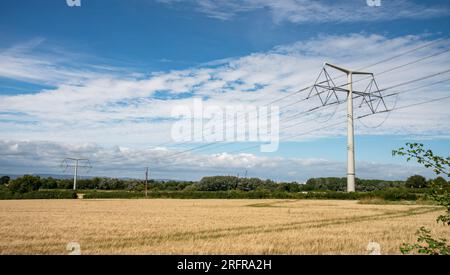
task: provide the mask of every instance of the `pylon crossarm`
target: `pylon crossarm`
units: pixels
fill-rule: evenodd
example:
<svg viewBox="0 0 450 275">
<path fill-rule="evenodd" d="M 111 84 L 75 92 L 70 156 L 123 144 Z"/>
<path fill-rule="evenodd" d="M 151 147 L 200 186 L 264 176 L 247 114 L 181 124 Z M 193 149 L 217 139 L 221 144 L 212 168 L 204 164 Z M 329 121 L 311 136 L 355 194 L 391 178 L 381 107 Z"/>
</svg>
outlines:
<svg viewBox="0 0 450 275">
<path fill-rule="evenodd" d="M 386 109 L 388 110 L 380 111 L 379 111 L 375 113 L 371 113 L 359 116 L 354 119 L 359 119 L 364 118 L 370 116 L 374 114 L 379 114 L 389 112 L 393 110 Z"/>
<path fill-rule="evenodd" d="M 327 82 L 331 82 L 333 88 L 334 87 L 336 86 L 333 80 L 329 74 L 324 67 L 323 71 L 324 70 L 326 78 L 327 78 Z"/>
<path fill-rule="evenodd" d="M 325 105 L 327 104 L 330 99 L 335 93 L 334 89 L 332 89 L 328 91 L 325 101 Z"/>
<path fill-rule="evenodd" d="M 327 72 L 326 73 L 325 67 L 323 67 L 316 80 L 314 84 L 311 88 L 306 99 L 310 98 L 313 91 L 315 91 L 315 95 L 318 96 L 323 106 L 324 104 L 324 103 L 321 96 L 322 92 L 319 92 L 317 88 L 318 87 L 322 89 L 328 90 L 328 94 L 329 94 L 329 90 L 334 86 L 335 86 L 332 80 L 332 79 Z M 321 77 L 323 73 L 325 77 L 325 80 L 319 82 L 319 81 Z M 331 81 L 331 86 L 330 84 Z"/>
<path fill-rule="evenodd" d="M 368 72 L 364 72 L 352 71 L 351 74 L 356 75 L 372 75 L 372 76 L 375 74 Z"/>
<path fill-rule="evenodd" d="M 318 87 L 322 89 L 329 90 L 337 91 L 348 92 L 348 89 L 343 88 L 335 86 L 334 87 L 330 87 L 318 84 L 314 85 L 314 87 Z"/>
<path fill-rule="evenodd" d="M 313 85 L 310 90 L 306 98 L 307 99 L 309 99 L 310 98 L 312 93 L 315 88 L 316 90 L 316 86 L 314 85 Z"/>
<path fill-rule="evenodd" d="M 328 66 L 340 71 L 346 73 L 346 74 L 351 73 L 351 71 L 341 67 L 328 63 L 324 63 L 326 64 L 323 66 Z"/>
<path fill-rule="evenodd" d="M 327 79 L 328 86 L 328 93 L 325 102 L 324 106 L 325 105 L 326 105 L 331 98 L 333 94 L 338 102 L 339 102 L 339 99 L 336 93 L 337 89 L 336 90 L 336 85 L 333 80 L 332 78 L 325 68 L 324 69 L 325 75 Z M 331 86 L 328 84 L 331 83 Z"/>
<path fill-rule="evenodd" d="M 85 166 L 81 165 L 76 166 L 79 168 L 92 168 L 92 166 L 88 165 L 90 166 L 84 165 Z M 67 165 L 66 167 L 74 168 L 76 165 Z"/>
<path fill-rule="evenodd" d="M 322 80 L 324 81 L 317 82 L 313 85 L 318 85 L 322 84 L 327 83 L 327 80 Z"/>
<path fill-rule="evenodd" d="M 81 161 L 89 161 L 89 159 L 81 158 L 67 158 L 64 160 L 71 160 L 78 161 L 76 160 Z"/>
<path fill-rule="evenodd" d="M 310 94 L 308 95 L 307 99 L 310 98 L 310 95 L 313 89 L 315 91 L 315 95 L 313 96 L 317 96 L 321 102 L 322 107 L 324 104 L 323 100 L 322 99 L 321 94 L 325 93 L 329 88 L 328 87 L 322 88 L 324 87 L 314 85 L 312 89 L 311 90 Z M 319 90 L 317 88 L 317 87 L 321 88 L 325 91 L 320 91 L 319 93 Z"/>
<path fill-rule="evenodd" d="M 383 97 L 372 93 L 368 93 L 357 91 L 353 91 L 353 95 L 354 94 L 358 95 L 353 98 L 356 99 L 360 97 L 360 96 L 364 96 L 377 98 L 381 98 Z"/>
<path fill-rule="evenodd" d="M 317 84 L 313 86 L 315 87 L 318 88 L 316 87 L 321 88 L 327 90 L 333 89 L 330 87 L 318 84 Z"/>
<path fill-rule="evenodd" d="M 324 86 L 318 85 L 314 86 L 316 87 L 320 87 L 318 88 L 329 91 L 332 91 L 332 94 L 336 94 L 335 95 L 337 99 L 338 97 L 336 92 L 339 92 L 348 93 L 348 89 L 341 88 L 337 87 L 331 87 L 329 88 Z"/>
<path fill-rule="evenodd" d="M 337 102 L 340 103 L 339 97 L 337 96 L 336 89 L 332 89 L 336 92 L 333 93 L 335 96 Z"/>
<path fill-rule="evenodd" d="M 382 102 L 385 109 L 386 110 L 388 110 L 387 106 L 382 95 L 378 85 L 375 79 L 373 80 L 374 82 L 374 84 L 376 88 L 376 90 L 378 93 L 381 99 L 381 103 Z"/>
<path fill-rule="evenodd" d="M 323 91 L 319 91 L 317 87 L 318 86 L 314 86 L 314 88 L 315 94 L 312 96 L 317 96 L 321 102 L 323 106 L 323 103 L 321 95 L 322 94 L 326 92 L 325 88 Z"/>
<path fill-rule="evenodd" d="M 359 104 L 359 108 L 361 108 L 361 106 L 365 103 L 369 108 L 372 112 L 373 114 L 374 112 L 373 107 L 371 103 L 372 103 L 373 100 L 369 98 L 369 99 L 368 101 L 366 96 L 363 96 L 362 99 L 361 103 Z"/>
<path fill-rule="evenodd" d="M 366 88 L 364 92 L 369 94 L 366 96 L 370 99 L 369 100 L 368 102 L 366 98 L 364 98 L 364 100 L 371 110 L 373 112 L 374 112 L 373 105 L 371 100 L 371 96 L 370 93 L 372 89 L 373 80 L 373 76 L 371 80 L 369 83 Z"/>
<path fill-rule="evenodd" d="M 309 98 L 314 88 L 315 89 L 316 89 L 316 85 L 325 83 L 327 81 L 323 81 L 319 83 L 318 82 L 320 78 L 323 73 L 324 69 L 322 69 L 319 74 L 313 86 L 312 86 L 308 95 L 307 98 Z"/>
</svg>

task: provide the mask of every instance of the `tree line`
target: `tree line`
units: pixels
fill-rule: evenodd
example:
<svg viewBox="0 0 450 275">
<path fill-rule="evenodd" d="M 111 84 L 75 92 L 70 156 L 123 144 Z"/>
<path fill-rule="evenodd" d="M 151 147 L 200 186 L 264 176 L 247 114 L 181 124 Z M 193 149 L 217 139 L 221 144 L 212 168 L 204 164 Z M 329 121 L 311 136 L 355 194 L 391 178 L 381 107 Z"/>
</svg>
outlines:
<svg viewBox="0 0 450 275">
<path fill-rule="evenodd" d="M 311 178 L 304 185 L 297 182 L 275 182 L 271 180 L 265 180 L 257 178 L 241 178 L 233 176 L 213 176 L 209 177 L 204 177 L 199 181 L 162 181 L 148 180 L 148 191 L 207 191 L 211 192 L 224 191 L 262 191 L 295 193 L 299 192 L 318 191 L 331 191 L 342 192 L 346 191 L 347 179 L 335 177 L 319 178 Z M 49 190 L 54 189 L 69 190 L 73 188 L 73 179 L 58 179 L 50 177 L 42 177 L 31 175 L 25 175 L 14 179 L 7 176 L 0 177 L 0 191 L 9 191 L 15 193 L 24 193 L 42 190 Z M 427 180 L 424 176 L 414 175 L 403 181 L 370 180 L 366 179 L 356 179 L 356 192 L 368 192 L 392 189 L 426 189 L 432 182 L 436 181 L 447 183 L 445 179 L 441 177 Z M 135 191 L 139 192 L 145 190 L 145 185 L 144 181 L 135 179 L 124 179 L 95 177 L 88 179 L 81 179 L 77 180 L 77 189 L 82 190 L 112 190 Z"/>
</svg>

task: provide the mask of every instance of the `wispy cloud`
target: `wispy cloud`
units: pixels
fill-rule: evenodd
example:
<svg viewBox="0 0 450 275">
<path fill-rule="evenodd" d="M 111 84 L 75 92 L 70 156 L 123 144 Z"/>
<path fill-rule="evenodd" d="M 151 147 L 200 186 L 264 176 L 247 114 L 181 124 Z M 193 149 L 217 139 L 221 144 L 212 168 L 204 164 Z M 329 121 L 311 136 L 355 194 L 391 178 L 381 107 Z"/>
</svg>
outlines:
<svg viewBox="0 0 450 275">
<path fill-rule="evenodd" d="M 102 64 L 100 59 L 89 55 L 75 52 L 69 49 L 58 46 L 51 45 L 43 38 L 35 38 L 8 48 L 0 49 L 0 77 L 13 79 L 21 81 L 43 85 L 55 85 L 68 84 L 77 85 L 92 79 L 111 77 L 124 74 L 125 68 Z"/>
<path fill-rule="evenodd" d="M 221 61 L 216 64 L 156 74 L 147 77 L 133 78 L 106 74 L 93 78 L 80 79 L 76 85 L 67 83 L 63 74 L 60 81 L 49 73 L 46 66 L 27 66 L 33 68 L 33 73 L 46 81 L 54 82 L 57 88 L 44 90 L 38 93 L 0 96 L 0 127 L 9 131 L 0 131 L 0 138 L 17 139 L 45 139 L 57 141 L 81 141 L 117 144 L 122 142 L 143 144 L 156 143 L 161 140 L 170 140 L 171 120 L 166 120 L 174 107 L 181 104 L 192 106 L 192 96 L 207 98 L 207 104 L 222 106 L 244 104 L 263 106 L 273 99 L 312 84 L 324 61 L 331 61 L 352 68 L 359 68 L 428 42 L 425 37 L 407 36 L 390 39 L 379 35 L 352 34 L 344 36 L 322 36 L 310 40 L 277 47 L 270 51 Z M 450 120 L 446 105 L 439 102 L 425 106 L 419 106 L 393 113 L 376 133 L 445 135 L 450 132 L 449 125 L 435 123 Z M 450 59 L 449 53 L 421 62 L 419 66 L 409 66 L 377 77 L 381 88 L 447 69 Z M 442 46 L 449 47 L 446 41 L 423 50 L 371 68 L 375 73 L 425 57 L 431 53 L 442 51 Z M 446 82 L 425 93 L 420 90 L 403 95 L 400 103 L 407 104 L 446 94 Z M 303 127 L 292 127 L 281 132 L 284 137 L 316 127 L 318 122 L 308 117 Z M 314 107 L 312 103 L 308 101 L 283 109 L 287 115 Z M 342 128 L 337 127 L 331 131 L 318 131 L 307 138 L 343 134 Z M 277 103 L 282 106 L 302 97 L 301 93 Z M 413 124 L 404 124 L 404 117 L 410 117 L 415 119 Z M 46 58 L 49 67 L 53 67 L 56 62 Z M 338 108 L 336 118 L 345 111 Z M 173 96 L 158 98 L 161 93 Z M 22 78 L 11 74 L 12 78 Z M 411 85 L 404 88 L 416 87 Z"/>
<path fill-rule="evenodd" d="M 288 22 L 297 24 L 310 23 L 337 22 L 355 22 L 388 21 L 400 19 L 414 19 L 438 17 L 450 15 L 450 7 L 447 5 L 421 5 L 409 0 L 404 0 L 382 1 L 381 7 L 370 7 L 365 0 L 328 1 L 304 0 L 197 0 L 193 1 L 173 0 L 157 0 L 174 6 L 188 3 L 192 5 L 194 9 L 208 17 L 220 20 L 230 20 L 239 16 L 245 16 L 245 12 L 252 11 L 267 11 L 272 15 L 272 20 L 276 23 L 281 23 Z"/>
</svg>

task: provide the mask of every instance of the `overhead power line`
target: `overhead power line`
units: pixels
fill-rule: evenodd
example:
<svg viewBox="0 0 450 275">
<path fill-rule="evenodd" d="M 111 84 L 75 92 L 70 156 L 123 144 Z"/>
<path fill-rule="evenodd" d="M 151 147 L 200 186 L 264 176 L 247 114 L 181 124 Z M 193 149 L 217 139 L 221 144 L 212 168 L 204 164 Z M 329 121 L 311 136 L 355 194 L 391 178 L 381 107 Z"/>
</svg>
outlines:
<svg viewBox="0 0 450 275">
<path fill-rule="evenodd" d="M 319 127 L 297 134 L 292 135 L 285 137 L 285 139 L 289 139 L 296 138 L 303 136 L 322 130 L 330 129 L 340 125 L 347 123 L 344 121 L 334 123 L 328 124 L 324 126 Z M 390 109 L 389 112 L 392 112 L 398 110 L 405 109 L 413 107 L 440 101 L 450 99 L 450 96 L 446 96 L 444 97 L 436 98 L 425 101 L 407 105 L 403 106 L 396 107 L 395 109 Z M 231 154 L 249 150 L 250 149 L 254 149 L 259 147 L 260 145 L 259 144 L 227 152 Z M 375 113 L 377 114 L 372 114 L 360 116 L 356 117 L 355 120 L 358 120 L 371 116 L 379 115 L 381 113 Z M 343 118 L 343 116 L 340 117 Z"/>
<path fill-rule="evenodd" d="M 444 41 L 446 41 L 450 39 L 450 37 L 445 37 L 417 47 L 400 53 L 385 59 L 376 62 L 368 65 L 358 70 L 366 69 L 384 63 L 394 60 L 400 57 L 420 50 L 440 43 Z M 312 85 L 311 85 L 298 90 L 281 97 L 273 100 L 262 106 L 268 106 L 275 103 L 287 98 L 303 92 L 307 91 L 313 87 Z M 163 143 L 156 145 L 157 147 L 164 146 L 169 144 L 173 144 L 173 141 L 168 141 Z M 189 144 L 191 142 L 182 142 L 184 143 L 179 143 L 179 145 L 185 144 Z M 336 79 L 343 77 L 341 76 L 339 77 L 333 78 L 333 80 Z M 302 101 L 296 102 L 298 103 L 305 100 L 300 100 Z M 407 66 L 405 64 L 401 66 Z M 400 66 L 396 69 L 401 68 Z M 288 106 L 292 105 L 294 104 L 288 104 L 290 105 Z"/>
<path fill-rule="evenodd" d="M 308 100 L 312 96 L 316 96 L 320 98 L 322 105 L 303 112 L 305 114 L 311 113 L 323 107 L 327 107 L 333 104 L 338 105 L 345 102 L 349 104 L 348 100 L 340 101 L 338 97 L 336 97 L 336 91 L 347 92 L 350 90 L 341 89 L 342 85 L 338 86 L 334 85 L 333 80 L 338 78 L 331 78 L 328 74 L 326 81 L 316 82 L 315 85 L 309 86 L 274 100 L 267 104 L 268 105 L 278 102 L 293 95 L 310 90 L 310 94 L 306 98 L 299 100 L 302 101 Z M 354 98 L 362 97 L 362 103 L 366 103 L 372 111 L 372 114 L 385 112 L 389 112 L 386 105 L 382 99 L 381 91 L 385 91 L 405 85 L 450 72 L 450 70 L 437 73 L 402 83 L 380 90 L 374 80 L 370 83 L 376 87 L 375 91 L 379 94 L 377 98 L 371 91 L 367 92 L 354 92 L 358 95 Z M 449 49 L 429 55 L 407 63 L 393 67 L 377 74 L 381 74 L 391 72 L 398 69 L 415 64 L 424 60 L 435 57 L 450 51 Z M 392 60 L 399 57 L 438 43 L 450 38 L 450 37 L 427 44 L 394 56 L 390 58 L 374 63 L 366 67 L 366 68 L 378 65 Z M 205 144 L 169 155 L 165 160 L 172 159 L 177 156 L 181 155 L 185 153 L 203 149 L 212 146 L 222 146 L 227 144 L 218 144 L 217 141 L 209 144 Z M 311 89 L 318 86 L 322 87 L 325 82 L 329 87 L 333 87 L 333 89 L 326 89 L 322 92 L 317 92 L 311 96 Z M 363 80 L 354 81 L 350 78 L 345 85 L 350 85 Z M 385 110 L 379 111 L 377 109 L 381 100 Z M 338 101 L 329 103 L 330 96 L 335 95 L 336 100 Z M 323 102 L 321 95 L 326 92 L 328 92 Z M 378 98 L 378 105 L 373 106 L 373 101 L 377 101 Z M 284 107 L 294 105 L 291 103 Z M 297 118 L 301 114 L 296 114 Z M 351 97 L 353 102 L 354 97 Z M 361 119 L 359 117 L 355 119 Z"/>
<path fill-rule="evenodd" d="M 345 101 L 327 103 L 328 105 L 321 106 L 317 106 L 302 112 L 298 113 L 286 118 L 282 118 L 279 122 L 288 122 L 299 118 L 298 116 L 311 114 L 316 111 L 325 109 L 330 107 L 330 106 L 342 104 L 348 101 L 344 100 Z M 450 73 L 450 69 L 448 69 L 443 71 L 424 76 L 419 78 L 399 83 L 393 85 L 384 89 L 381 89 L 380 92 L 384 92 L 392 89 L 407 85 L 428 79 L 448 73 Z M 220 142 L 212 142 L 204 144 L 191 148 L 177 152 L 166 157 L 166 159 L 171 159 L 174 157 L 179 156 L 185 153 L 196 151 L 215 146 L 221 147 L 227 144 L 222 141 Z M 302 123 L 297 123 L 292 126 L 288 126 L 284 128 L 290 128 L 294 126 L 297 126 Z M 353 99 L 361 98 L 361 95 L 357 95 Z M 323 93 L 322 94 L 326 93 L 326 90 L 323 91 L 319 93 Z"/>
<path fill-rule="evenodd" d="M 334 128 L 334 127 L 342 125 L 346 123 L 345 121 L 340 121 L 335 123 L 331 123 L 324 126 L 317 127 L 302 133 L 290 135 L 285 137 L 285 140 L 295 138 L 301 137 L 321 130 L 325 130 Z M 416 103 L 397 107 L 388 111 L 389 112 L 393 112 L 397 110 L 405 109 L 413 107 L 427 104 L 444 100 L 450 99 L 450 96 L 444 96 L 446 97 L 435 98 L 421 102 Z M 246 151 L 260 147 L 258 143 L 257 145 L 253 145 L 235 150 L 229 151 L 226 153 L 233 154 Z M 175 167 L 180 164 L 170 164 L 159 166 L 155 166 L 154 169 L 163 169 L 171 167 Z M 377 114 L 372 114 L 361 116 L 356 117 L 355 120 L 359 120 L 369 116 L 379 115 L 381 113 L 375 113 Z M 343 118 L 345 117 L 340 117 Z"/>
</svg>

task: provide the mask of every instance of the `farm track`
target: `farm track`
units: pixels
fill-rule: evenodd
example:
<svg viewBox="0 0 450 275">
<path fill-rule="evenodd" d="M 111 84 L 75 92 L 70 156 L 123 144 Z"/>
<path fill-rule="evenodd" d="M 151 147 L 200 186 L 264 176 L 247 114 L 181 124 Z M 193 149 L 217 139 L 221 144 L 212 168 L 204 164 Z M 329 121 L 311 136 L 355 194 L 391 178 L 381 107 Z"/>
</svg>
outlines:
<svg viewBox="0 0 450 275">
<path fill-rule="evenodd" d="M 279 233 L 283 231 L 308 228 L 318 228 L 336 225 L 339 225 L 355 223 L 366 221 L 384 220 L 424 214 L 442 210 L 437 208 L 429 209 L 417 208 L 415 209 L 399 212 L 395 214 L 381 214 L 369 215 L 357 217 L 322 220 L 306 222 L 297 222 L 281 224 L 269 225 L 265 226 L 265 228 L 260 228 L 256 226 L 252 226 L 234 227 L 222 229 L 206 230 L 190 232 L 182 232 L 164 235 L 162 236 L 146 236 L 135 238 L 127 238 L 119 240 L 115 239 L 110 239 L 109 241 L 114 242 L 114 246 L 121 245 L 122 247 L 131 246 L 138 244 L 159 243 L 166 241 L 174 242 L 192 240 L 190 241 L 200 240 L 217 239 L 221 238 L 236 237 L 242 235 L 250 234 L 271 233 L 275 232 Z M 104 247 L 109 247 L 109 245 L 105 245 Z"/>
</svg>

